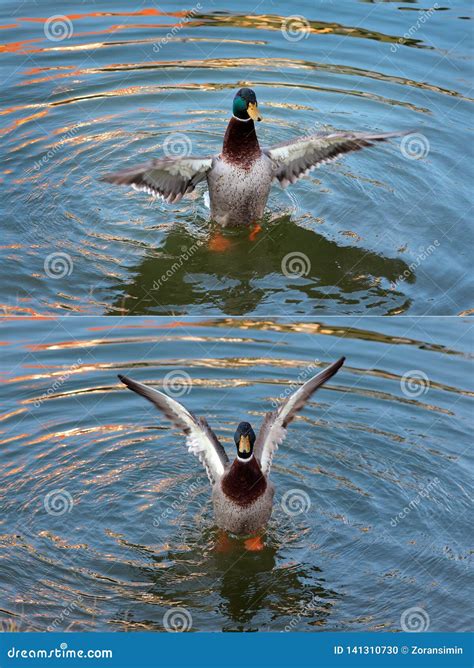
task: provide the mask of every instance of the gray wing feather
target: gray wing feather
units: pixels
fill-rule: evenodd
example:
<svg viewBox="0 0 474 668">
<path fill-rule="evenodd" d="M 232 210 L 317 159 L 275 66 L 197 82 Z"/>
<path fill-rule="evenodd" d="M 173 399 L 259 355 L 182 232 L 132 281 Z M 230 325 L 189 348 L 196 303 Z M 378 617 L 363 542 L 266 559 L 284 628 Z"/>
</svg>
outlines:
<svg viewBox="0 0 474 668">
<path fill-rule="evenodd" d="M 104 175 L 100 180 L 117 185 L 128 185 L 134 188 L 162 198 L 167 203 L 179 202 L 184 195 L 193 191 L 198 183 L 206 178 L 207 173 L 212 166 L 213 158 L 197 158 L 192 156 L 184 158 L 173 158 L 155 159 L 143 164 L 114 173 Z"/>
<path fill-rule="evenodd" d="M 259 459 L 262 471 L 265 476 L 269 474 L 274 453 L 286 436 L 287 428 L 289 424 L 294 418 L 296 414 L 305 404 L 315 391 L 329 380 L 341 368 L 346 358 L 342 357 L 305 383 L 282 403 L 277 410 L 266 414 L 255 443 L 254 454 Z"/>
<path fill-rule="evenodd" d="M 276 145 L 268 149 L 264 149 L 264 153 L 269 156 L 273 163 L 274 178 L 278 179 L 283 188 L 322 164 L 332 161 L 346 153 L 359 150 L 365 147 L 369 147 L 378 142 L 408 134 L 407 132 L 397 133 L 384 133 L 378 134 L 342 132 L 325 132 L 312 135 L 304 136 L 294 140 Z"/>
<path fill-rule="evenodd" d="M 211 484 L 215 484 L 222 476 L 229 462 L 225 450 L 204 418 L 197 418 L 180 403 L 165 394 L 119 374 L 119 379 L 130 389 L 142 396 L 152 403 L 177 427 L 185 433 L 188 451 L 196 455 L 206 469 Z"/>
</svg>

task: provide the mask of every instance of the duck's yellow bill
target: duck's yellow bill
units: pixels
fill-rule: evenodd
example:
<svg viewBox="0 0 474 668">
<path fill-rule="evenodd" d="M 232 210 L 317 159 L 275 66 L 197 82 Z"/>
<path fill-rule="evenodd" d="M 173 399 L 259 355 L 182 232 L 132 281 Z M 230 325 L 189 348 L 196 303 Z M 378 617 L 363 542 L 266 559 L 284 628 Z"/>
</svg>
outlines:
<svg viewBox="0 0 474 668">
<path fill-rule="evenodd" d="M 251 447 L 250 440 L 249 436 L 245 436 L 243 434 L 240 438 L 239 443 L 239 453 L 251 453 Z"/>
<path fill-rule="evenodd" d="M 262 120 L 262 116 L 260 114 L 258 110 L 257 104 L 253 103 L 249 103 L 247 108 L 247 112 L 251 119 L 255 121 L 260 121 Z"/>
</svg>

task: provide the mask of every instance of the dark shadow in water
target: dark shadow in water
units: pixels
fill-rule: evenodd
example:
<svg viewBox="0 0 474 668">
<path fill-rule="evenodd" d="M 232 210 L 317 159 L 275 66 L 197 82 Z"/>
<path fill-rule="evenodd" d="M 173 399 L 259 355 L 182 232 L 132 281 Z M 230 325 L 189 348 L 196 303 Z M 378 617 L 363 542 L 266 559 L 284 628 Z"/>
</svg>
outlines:
<svg viewBox="0 0 474 668">
<path fill-rule="evenodd" d="M 224 554 L 216 550 L 217 538 L 206 536 L 206 530 L 199 541 L 192 546 L 186 541 L 186 550 L 171 550 L 164 555 L 152 556 L 155 568 L 140 568 L 141 576 L 135 580 L 141 580 L 143 576 L 151 583 L 147 590 L 147 601 L 153 604 L 153 608 L 139 601 L 119 612 L 111 622 L 125 629 L 164 630 L 165 612 L 184 609 L 192 614 L 192 631 L 279 631 L 308 630 L 315 627 L 324 627 L 340 594 L 326 588 L 320 568 L 295 561 L 285 563 L 278 554 L 281 545 L 268 541 L 263 550 L 256 552 L 248 551 L 241 540 L 233 539 L 229 548 Z"/>
<path fill-rule="evenodd" d="M 307 624 L 323 626 L 331 611 L 336 593 L 324 588 L 320 569 L 314 566 L 307 566 L 297 563 L 279 567 L 276 562 L 277 548 L 273 546 L 267 546 L 260 552 L 249 552 L 241 547 L 241 554 L 223 555 L 216 554 L 213 565 L 219 576 L 219 589 L 221 600 L 219 611 L 224 619 L 229 620 L 222 625 L 222 631 L 267 631 L 301 630 Z M 259 612 L 265 612 L 266 621 L 261 627 L 259 616 Z"/>
<path fill-rule="evenodd" d="M 416 279 L 406 263 L 399 259 L 388 258 L 356 246 L 342 246 L 309 229 L 296 225 L 287 215 L 266 225 L 254 241 L 249 240 L 249 229 L 221 232 L 208 226 L 198 229 L 195 236 L 181 224 L 173 227 L 154 256 L 147 256 L 136 269 L 130 272 L 135 275 L 131 283 L 119 286 L 123 296 L 117 299 L 109 313 L 117 315 L 117 308 L 133 315 L 148 314 L 185 314 L 196 310 L 200 313 L 224 313 L 230 315 L 242 315 L 251 313 L 266 300 L 272 312 L 280 311 L 283 304 L 300 304 L 308 313 L 326 310 L 350 312 L 353 305 L 359 312 L 361 302 L 375 314 L 404 313 L 412 302 L 401 292 L 381 285 L 382 280 L 394 285 L 405 272 L 405 280 L 411 284 Z M 292 273 L 305 272 L 300 278 L 283 274 L 282 264 Z M 229 246 L 224 250 L 216 250 L 216 246 L 222 246 L 221 236 Z"/>
</svg>

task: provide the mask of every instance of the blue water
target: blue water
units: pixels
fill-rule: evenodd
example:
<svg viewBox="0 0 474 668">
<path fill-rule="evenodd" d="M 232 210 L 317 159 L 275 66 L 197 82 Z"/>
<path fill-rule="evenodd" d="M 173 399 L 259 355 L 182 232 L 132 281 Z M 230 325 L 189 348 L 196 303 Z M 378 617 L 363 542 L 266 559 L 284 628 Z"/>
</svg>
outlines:
<svg viewBox="0 0 474 668">
<path fill-rule="evenodd" d="M 21 630 L 164 630 L 166 616 L 179 613 L 192 630 L 398 631 L 411 608 L 421 608 L 421 627 L 432 631 L 468 631 L 473 616 L 470 586 L 472 489 L 472 376 L 473 326 L 468 319 L 366 318 L 358 324 L 351 318 L 315 320 L 177 320 L 153 318 L 61 318 L 29 321 L 5 320 L 1 323 L 2 362 L 0 400 L 0 618 L 5 628 Z M 119 384 L 119 372 L 175 394 L 193 413 L 206 416 L 231 456 L 236 423 L 248 419 L 256 428 L 267 411 L 306 377 L 342 355 L 348 357 L 344 368 L 316 395 L 290 427 L 288 437 L 275 456 L 272 477 L 277 492 L 263 552 L 246 552 L 238 541 L 219 553 L 207 480 L 197 460 L 186 452 L 183 436 L 147 403 Z M 284 508 L 289 494 L 294 501 L 292 516 Z"/>
<path fill-rule="evenodd" d="M 62 2 L 36 3 L 0 2 L 0 75 L 2 83 L 0 110 L 2 202 L 2 256 L 0 286 L 4 311 L 14 314 L 195 314 L 199 315 L 458 314 L 472 310 L 469 244 L 472 240 L 472 6 L 465 0 L 454 3 L 372 2 L 240 2 L 238 8 L 222 2 L 205 2 L 185 8 L 169 2 L 139 5 L 129 1 L 82 3 Z M 414 130 L 405 148 L 398 140 L 338 160 L 284 191 L 277 185 L 272 189 L 262 233 L 252 242 L 245 231 L 225 233 L 229 249 L 214 251 L 215 226 L 209 224 L 202 185 L 190 198 L 171 206 L 150 200 L 148 196 L 101 183 L 98 179 L 106 172 L 162 155 L 167 141 L 178 154 L 183 145 L 199 156 L 219 153 L 235 90 L 244 84 L 255 88 L 265 121 L 257 126 L 261 143 L 268 146 L 310 132 L 330 128 L 367 131 Z M 281 271 L 286 257 L 305 254 L 297 276 Z M 164 288 L 156 289 L 156 282 L 172 270 Z M 198 241 L 197 249 L 187 261 L 181 260 Z"/>
</svg>

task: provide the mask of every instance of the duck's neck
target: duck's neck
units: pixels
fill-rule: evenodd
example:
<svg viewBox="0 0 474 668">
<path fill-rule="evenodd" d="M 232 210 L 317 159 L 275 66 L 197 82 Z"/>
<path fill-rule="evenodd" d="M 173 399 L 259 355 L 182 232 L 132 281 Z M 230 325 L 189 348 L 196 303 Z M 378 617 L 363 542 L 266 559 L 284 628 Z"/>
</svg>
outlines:
<svg viewBox="0 0 474 668">
<path fill-rule="evenodd" d="M 236 503 L 242 506 L 248 505 L 254 501 L 265 492 L 267 485 L 266 480 L 256 459 L 253 457 L 249 460 L 244 462 L 238 459 L 234 461 L 229 470 L 222 480 L 222 488 L 225 494 Z"/>
<path fill-rule="evenodd" d="M 229 122 L 224 138 L 222 153 L 222 158 L 227 161 L 245 167 L 250 166 L 255 159 L 259 157 L 261 153 L 255 129 L 254 121 L 250 119 L 247 121 L 242 121 L 232 117 Z"/>
</svg>

